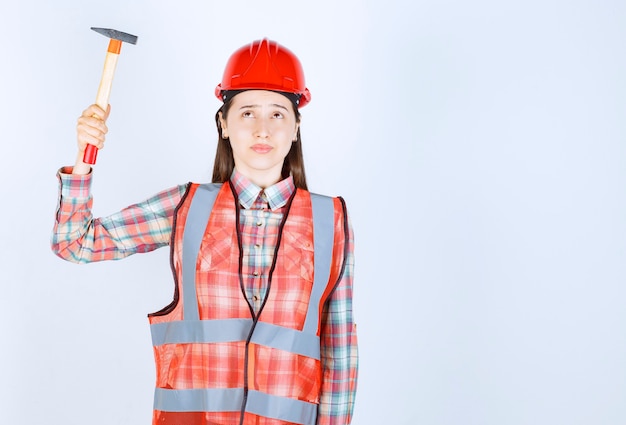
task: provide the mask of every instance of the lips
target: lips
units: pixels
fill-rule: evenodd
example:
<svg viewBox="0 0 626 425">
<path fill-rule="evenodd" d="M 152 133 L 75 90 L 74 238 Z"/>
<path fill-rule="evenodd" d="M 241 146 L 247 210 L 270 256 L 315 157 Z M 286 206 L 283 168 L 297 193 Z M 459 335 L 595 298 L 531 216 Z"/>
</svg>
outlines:
<svg viewBox="0 0 626 425">
<path fill-rule="evenodd" d="M 259 154 L 264 154 L 269 152 L 273 149 L 272 146 L 265 144 L 256 144 L 251 147 L 251 148 L 253 151 Z"/>
</svg>

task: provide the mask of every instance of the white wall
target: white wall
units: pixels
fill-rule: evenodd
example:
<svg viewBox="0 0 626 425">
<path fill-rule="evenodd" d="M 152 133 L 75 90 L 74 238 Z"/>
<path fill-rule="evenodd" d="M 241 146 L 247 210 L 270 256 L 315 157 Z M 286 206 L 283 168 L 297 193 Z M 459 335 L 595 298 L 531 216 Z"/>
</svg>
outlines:
<svg viewBox="0 0 626 425">
<path fill-rule="evenodd" d="M 15 0 L 0 4 L 0 130 L 1 216 L 0 245 L 2 310 L 0 314 L 0 422 L 8 424 L 142 424 L 150 421 L 154 371 L 146 314 L 169 303 L 173 291 L 166 250 L 111 263 L 76 266 L 55 258 L 48 249 L 57 193 L 56 169 L 73 162 L 76 117 L 95 97 L 107 41 L 88 27 L 110 27 L 139 35 L 138 46 L 123 46 L 113 89 L 108 147 L 100 153 L 94 176 L 95 214 L 105 215 L 167 187 L 190 180 L 208 181 L 215 145 L 213 115 L 219 104 L 212 95 L 228 55 L 240 46 L 265 35 L 296 51 L 304 64 L 314 101 L 302 111 L 307 170 L 312 190 L 346 197 L 357 236 L 356 316 L 359 326 L 361 372 L 354 424 L 489 425 L 626 424 L 626 288 L 626 205 L 624 194 L 626 167 L 625 3 L 617 0 L 437 1 L 248 1 L 230 2 L 111 0 L 107 2 Z"/>
</svg>

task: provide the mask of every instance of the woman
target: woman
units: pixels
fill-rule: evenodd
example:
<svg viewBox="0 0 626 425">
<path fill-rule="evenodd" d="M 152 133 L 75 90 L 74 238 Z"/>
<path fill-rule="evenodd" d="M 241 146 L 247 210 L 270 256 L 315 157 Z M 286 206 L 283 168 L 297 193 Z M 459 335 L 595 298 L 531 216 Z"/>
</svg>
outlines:
<svg viewBox="0 0 626 425">
<path fill-rule="evenodd" d="M 216 114 L 218 141 L 212 184 L 187 184 L 174 187 L 110 216 L 93 219 L 91 212 L 91 167 L 81 160 L 88 145 L 104 148 L 108 112 L 95 105 L 88 107 L 77 121 L 78 156 L 74 166 L 59 169 L 60 199 L 52 240 L 52 250 L 63 259 L 78 263 L 117 259 L 169 245 L 175 283 L 174 300 L 160 311 L 149 315 L 156 363 L 156 382 L 153 423 L 178 425 L 215 424 L 347 424 L 351 422 L 356 387 L 357 365 L 356 328 L 352 316 L 353 237 L 343 199 L 310 194 L 307 190 L 300 136 L 300 109 L 311 100 L 300 63 L 291 51 L 265 38 L 238 49 L 230 58 L 215 94 L 224 103 Z"/>
</svg>

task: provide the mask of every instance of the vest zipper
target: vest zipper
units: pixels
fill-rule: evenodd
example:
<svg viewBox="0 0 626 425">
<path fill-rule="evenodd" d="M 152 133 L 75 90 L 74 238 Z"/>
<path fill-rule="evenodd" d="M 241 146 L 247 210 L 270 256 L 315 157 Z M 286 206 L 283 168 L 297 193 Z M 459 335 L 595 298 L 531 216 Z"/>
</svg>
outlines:
<svg viewBox="0 0 626 425">
<path fill-rule="evenodd" d="M 244 367 L 244 391 L 240 415 L 240 420 L 239 425 L 243 425 L 249 389 L 248 363 L 249 359 L 250 341 L 257 323 L 270 294 L 272 278 L 276 266 L 279 249 L 282 239 L 283 230 L 294 198 L 298 188 L 295 189 L 286 205 L 285 212 L 279 225 L 278 235 L 271 266 L 268 275 L 268 280 L 266 293 L 258 312 L 255 312 L 253 307 L 247 298 L 242 274 L 243 266 L 243 248 L 240 224 L 240 206 L 238 201 L 238 197 L 232 182 L 228 181 L 235 200 L 236 222 L 236 229 L 239 252 L 239 260 L 238 271 L 240 288 L 243 296 L 249 307 L 253 322 L 245 344 Z"/>
</svg>

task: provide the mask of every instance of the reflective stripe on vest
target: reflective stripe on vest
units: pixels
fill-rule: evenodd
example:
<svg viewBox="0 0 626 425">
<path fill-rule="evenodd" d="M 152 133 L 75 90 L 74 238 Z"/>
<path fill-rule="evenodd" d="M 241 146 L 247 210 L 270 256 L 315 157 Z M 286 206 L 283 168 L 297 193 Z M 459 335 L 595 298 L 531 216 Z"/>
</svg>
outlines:
<svg viewBox="0 0 626 425">
<path fill-rule="evenodd" d="M 244 390 L 240 388 L 222 389 L 198 389 L 176 390 L 157 388 L 155 394 L 155 404 L 159 404 L 163 411 L 178 412 L 200 411 L 207 412 L 239 412 L 243 401 Z M 317 405 L 284 397 L 273 396 L 253 390 L 249 390 L 247 398 L 246 411 L 261 416 L 268 417 L 299 424 L 314 425 L 316 421 L 317 411 Z"/>
<path fill-rule="evenodd" d="M 193 343 L 219 343 L 241 341 L 246 340 L 253 325 L 253 319 L 222 319 L 220 320 L 205 320 L 168 322 L 155 324 L 151 326 L 153 345 Z M 290 352 L 320 360 L 320 338 L 314 334 L 309 334 L 292 329 L 286 328 L 263 322 L 257 322 L 255 329 L 250 342 Z"/>
<path fill-rule="evenodd" d="M 184 229 L 182 261 L 184 316 L 185 320 L 199 320 L 199 314 L 197 301 L 196 284 L 196 261 L 200 247 L 213 205 L 222 185 L 214 184 L 199 185 L 192 200 L 186 220 Z"/>
<path fill-rule="evenodd" d="M 183 232 L 182 256 L 183 320 L 151 324 L 153 345 L 196 343 L 218 343 L 248 340 L 253 343 L 320 360 L 320 342 L 317 332 L 320 319 L 320 305 L 328 284 L 334 241 L 334 207 L 332 198 L 311 193 L 314 251 L 314 276 L 307 313 L 302 332 L 260 321 L 255 324 L 252 319 L 199 320 L 199 312 L 196 287 L 196 263 L 213 205 L 221 188 L 220 184 L 205 184 L 197 187 L 188 211 Z M 155 393 L 154 410 L 175 412 L 217 412 L 240 411 L 243 404 L 244 388 L 216 389 L 169 389 L 157 388 Z M 317 413 L 317 404 L 284 397 L 275 396 L 249 389 L 244 407 L 246 412 L 299 424 L 315 424 Z M 254 326 L 254 331 L 250 337 L 250 331 Z"/>
</svg>

